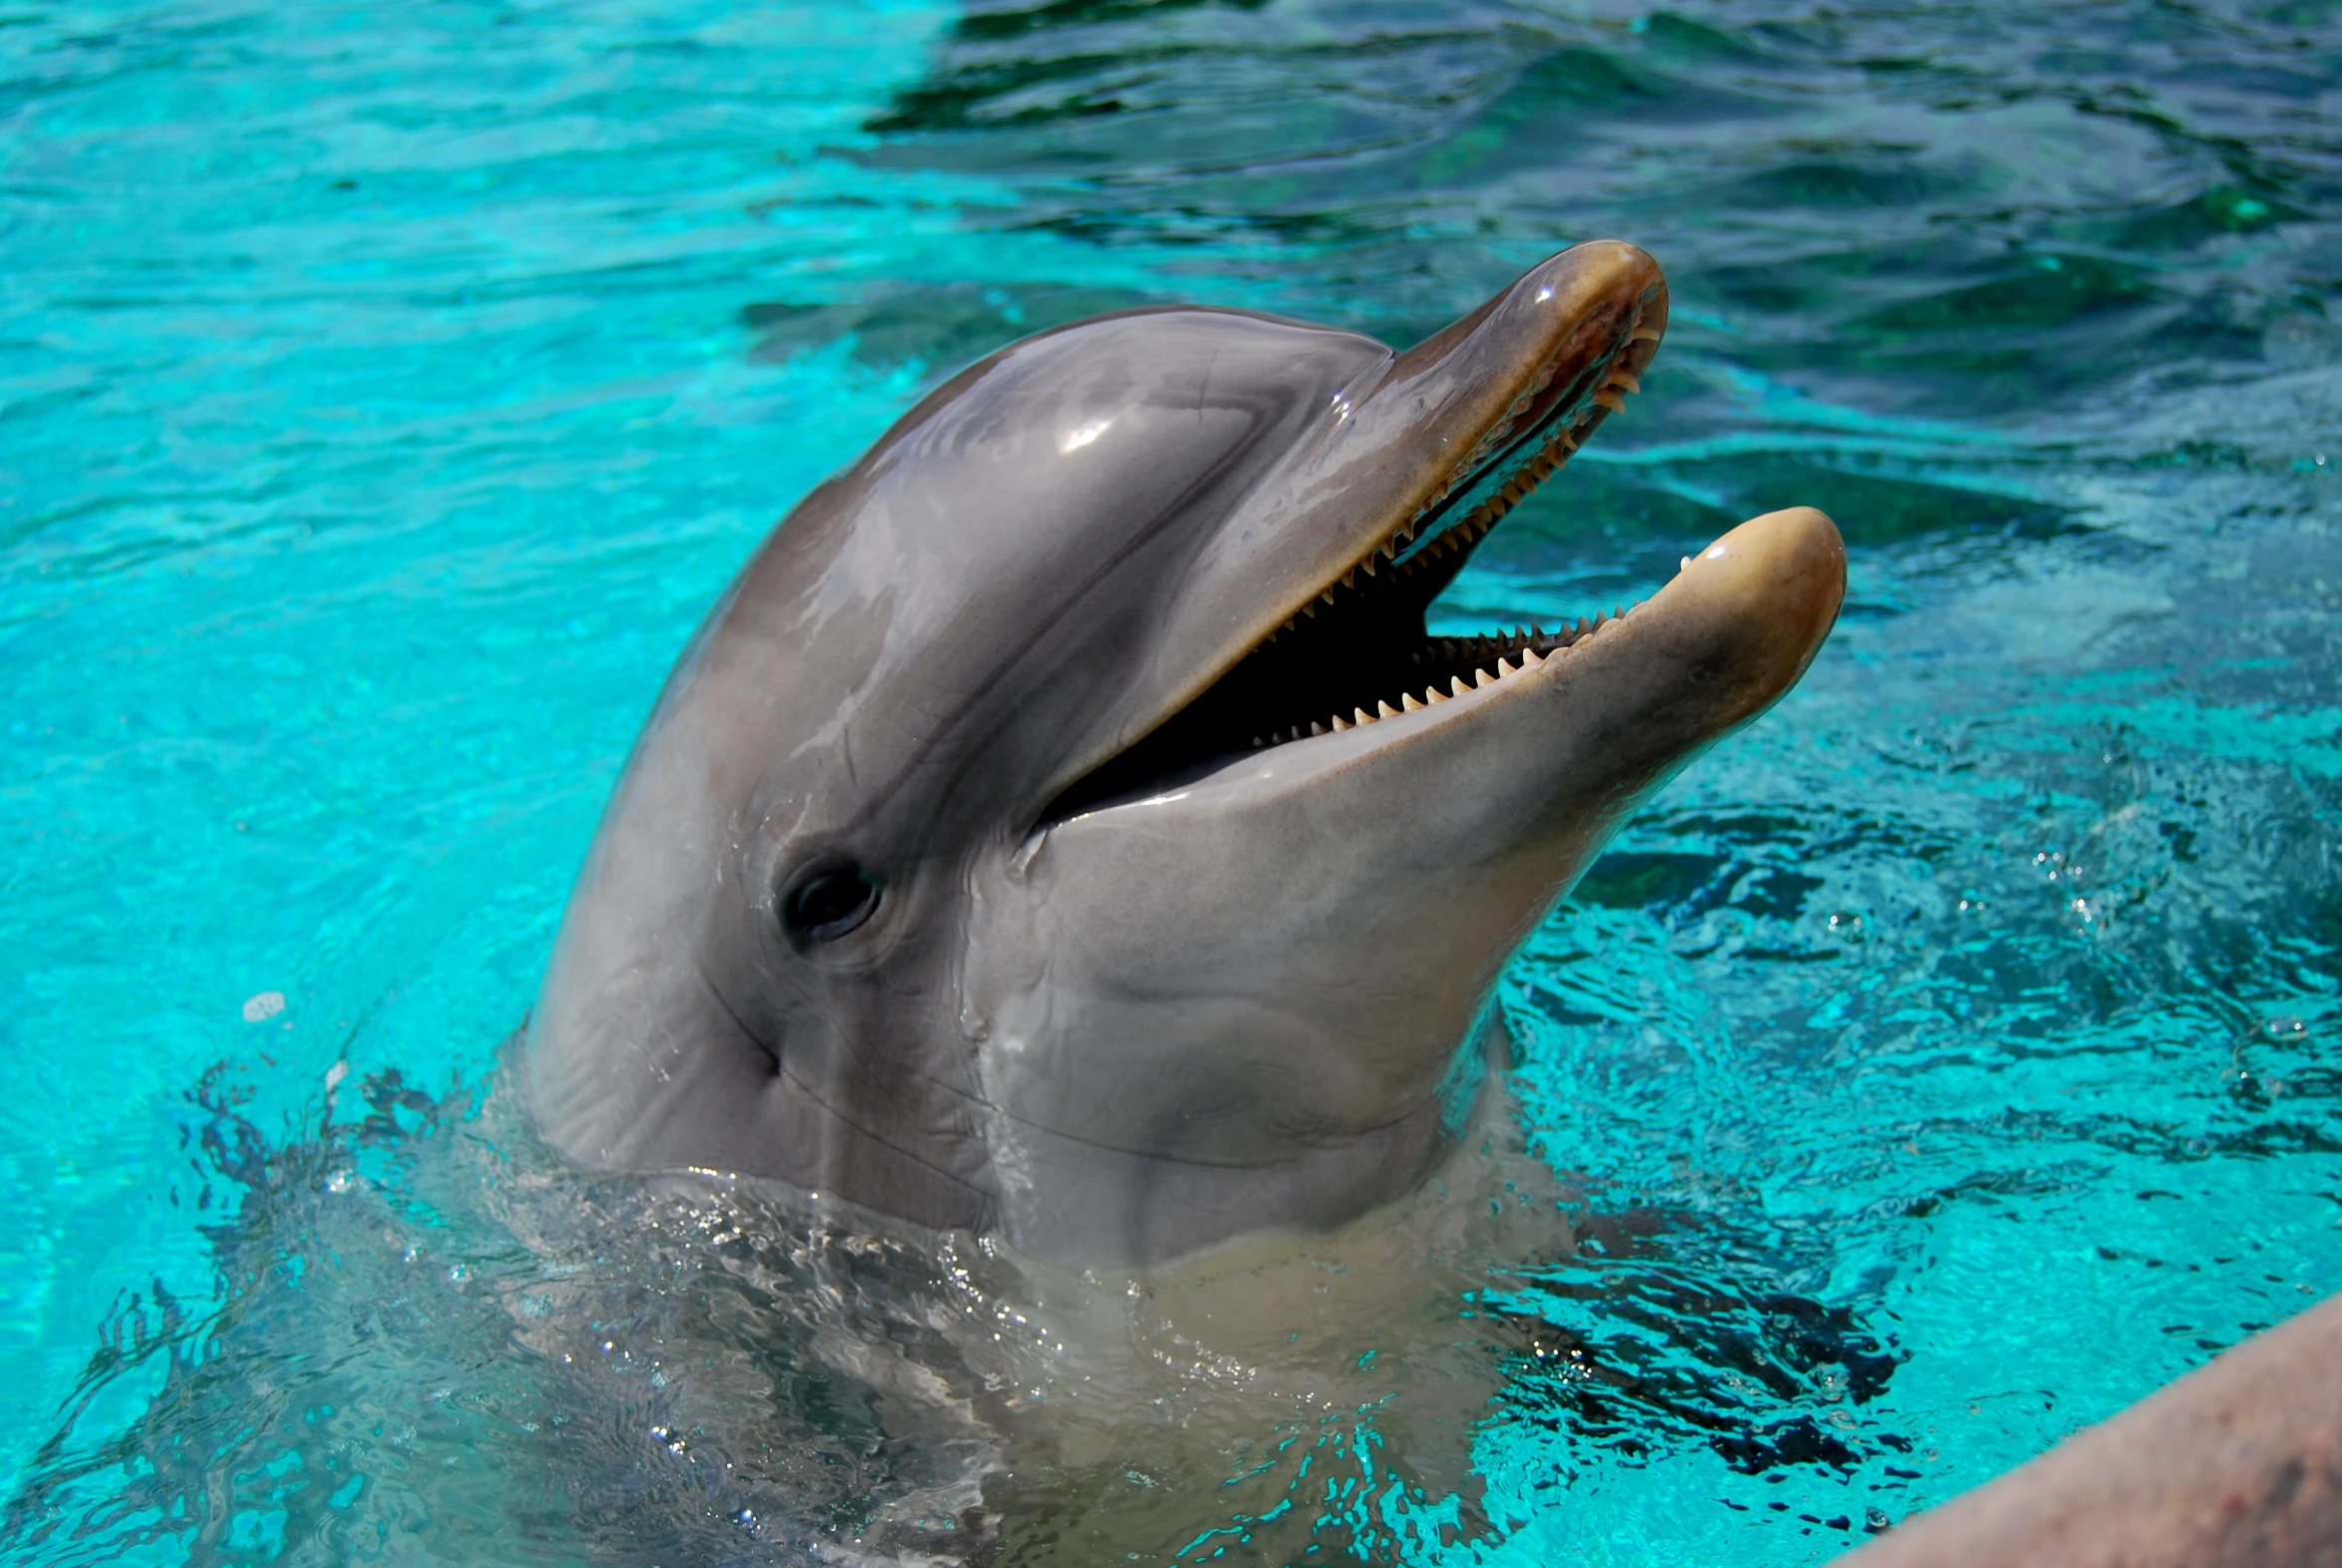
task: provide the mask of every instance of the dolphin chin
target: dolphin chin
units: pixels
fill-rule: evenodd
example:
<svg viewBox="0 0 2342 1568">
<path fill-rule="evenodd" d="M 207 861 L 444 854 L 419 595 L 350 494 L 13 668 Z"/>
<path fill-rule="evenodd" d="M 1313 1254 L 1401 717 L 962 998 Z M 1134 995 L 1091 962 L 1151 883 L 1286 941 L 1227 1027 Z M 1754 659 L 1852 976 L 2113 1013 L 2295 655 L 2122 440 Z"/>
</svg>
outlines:
<svg viewBox="0 0 2342 1568">
<path fill-rule="evenodd" d="M 1597 241 L 1557 255 L 1415 350 L 1240 312 L 1163 309 L 1096 319 L 1015 344 L 946 384 L 775 529 L 698 632 L 635 746 L 571 899 L 528 1036 L 522 1081 L 542 1131 L 580 1164 L 627 1170 L 710 1169 L 779 1178 L 921 1224 L 997 1230 L 1028 1251 L 1068 1260 L 1145 1264 L 1268 1226 L 1333 1226 L 1407 1189 L 1444 1157 L 1472 1115 L 1501 966 L 1650 790 L 1792 686 L 1831 629 L 1844 591 L 1844 548 L 1830 519 L 1806 507 L 1752 519 L 1715 542 L 1651 599 L 1618 616 L 1468 639 L 1428 637 L 1423 612 L 1484 536 L 1634 392 L 1666 326 L 1664 279 L 1633 246 Z"/>
</svg>

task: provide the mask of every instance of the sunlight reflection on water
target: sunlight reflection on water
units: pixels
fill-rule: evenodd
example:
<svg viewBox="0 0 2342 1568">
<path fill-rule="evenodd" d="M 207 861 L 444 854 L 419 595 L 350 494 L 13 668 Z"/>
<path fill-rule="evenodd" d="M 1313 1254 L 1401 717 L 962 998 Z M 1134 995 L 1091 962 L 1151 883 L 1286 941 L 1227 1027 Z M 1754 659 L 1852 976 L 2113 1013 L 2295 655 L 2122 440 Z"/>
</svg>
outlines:
<svg viewBox="0 0 2342 1568">
<path fill-rule="evenodd" d="M 215 2 L 23 8 L 1 29 L 6 572 L 9 1050 L 0 1053 L 0 1353 L 16 1488 L 1 1538 L 25 1561 L 330 1559 L 411 1540 L 439 1556 L 802 1561 L 887 1518 L 950 1552 L 987 1430 L 905 1390 L 922 1375 L 984 1379 L 972 1327 L 1026 1288 L 882 1248 L 736 1232 L 686 1204 L 644 1230 L 622 1196 L 573 1193 L 477 1096 L 530 997 L 563 891 L 626 743 L 687 631 L 764 528 L 944 372 L 1028 330 L 1166 298 L 1269 309 L 1411 341 L 1561 243 L 1617 233 L 1669 267 L 1674 327 L 1642 399 L 1496 536 L 1437 611 L 1455 630 L 1631 600 L 1740 516 L 1795 501 L 1830 509 L 1853 546 L 1848 613 L 1802 689 L 1656 800 L 1506 976 L 1525 1141 L 1570 1208 L 1578 1250 L 1465 1259 L 1436 1318 L 1367 1344 L 1315 1469 L 1274 1468 L 1287 1417 L 1109 1473 L 1073 1453 L 1011 1508 L 1028 1562 L 1083 1509 L 1147 1493 L 1157 1561 L 1237 1545 L 1276 1498 L 1427 1560 L 1727 1563 L 1816 1557 L 2020 1459 L 2342 1282 L 2335 1214 L 2336 868 L 2342 396 L 2342 12 L 2309 0 L 2194 12 L 1067 1 L 1036 7 L 482 4 L 328 12 Z M 1445 1374 L 1488 1397 L 1459 1479 L 1401 1431 Z M 912 1322 L 932 1334 L 889 1360 L 853 1327 Z M 672 1340 L 721 1373 L 651 1364 Z"/>
</svg>

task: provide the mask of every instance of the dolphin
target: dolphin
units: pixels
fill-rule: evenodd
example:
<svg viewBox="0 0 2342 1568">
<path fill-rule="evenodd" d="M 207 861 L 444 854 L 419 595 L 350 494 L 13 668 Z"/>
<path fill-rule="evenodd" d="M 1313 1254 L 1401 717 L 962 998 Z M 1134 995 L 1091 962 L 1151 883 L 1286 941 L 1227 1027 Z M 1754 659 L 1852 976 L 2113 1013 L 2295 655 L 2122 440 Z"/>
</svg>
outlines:
<svg viewBox="0 0 2342 1568">
<path fill-rule="evenodd" d="M 1642 250 L 1604 240 L 1565 250 L 1406 353 L 1355 334 L 1228 309 L 1140 309 L 1070 325 L 1007 347 L 938 387 L 849 469 L 814 489 L 757 549 L 686 648 L 628 758 L 566 909 L 518 1063 L 523 1095 L 549 1144 L 589 1169 L 759 1176 L 912 1225 L 983 1231 L 1049 1261 L 1146 1266 L 1261 1229 L 1335 1227 L 1423 1181 L 1468 1129 L 1501 1027 L 1491 998 L 1501 969 L 1640 800 L 1800 678 L 1838 614 L 1845 549 L 1830 519 L 1803 507 L 1740 524 L 1627 613 L 1462 639 L 1426 635 L 1425 610 L 1491 528 L 1634 392 L 1666 327 L 1666 283 Z"/>
</svg>

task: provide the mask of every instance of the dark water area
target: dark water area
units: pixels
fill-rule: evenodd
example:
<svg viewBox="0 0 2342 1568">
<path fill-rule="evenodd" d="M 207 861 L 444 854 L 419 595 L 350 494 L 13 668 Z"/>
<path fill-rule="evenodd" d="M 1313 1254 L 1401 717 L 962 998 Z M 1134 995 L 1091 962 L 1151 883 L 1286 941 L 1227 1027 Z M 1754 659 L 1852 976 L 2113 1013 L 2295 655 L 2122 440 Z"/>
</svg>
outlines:
<svg viewBox="0 0 2342 1568">
<path fill-rule="evenodd" d="M 2342 5 L 1564 6 L 1071 0 L 1023 8 L 469 4 L 329 13 L 220 4 L 18 6 L 0 30 L 0 647 L 8 677 L 0 1101 L 0 1373 L 8 1390 L 1 1551 L 12 1561 L 1714 1563 L 1819 1561 L 2033 1454 L 2342 1284 Z M 1142 1279 L 1053 1277 L 963 1239 L 931 1246 L 765 1194 L 582 1181 L 536 1148 L 497 1076 L 601 800 L 675 650 L 768 525 L 946 373 L 1023 333 L 1123 306 L 1181 299 L 1282 313 L 1411 344 L 1560 246 L 1624 237 L 1667 268 L 1672 325 L 1642 395 L 1490 539 L 1433 614 L 1451 632 L 1632 601 L 1747 514 L 1819 504 L 1850 540 L 1848 609 L 1803 686 L 1658 796 L 1505 973 L 1514 1102 L 1459 1193 L 1310 1252 Z"/>
</svg>

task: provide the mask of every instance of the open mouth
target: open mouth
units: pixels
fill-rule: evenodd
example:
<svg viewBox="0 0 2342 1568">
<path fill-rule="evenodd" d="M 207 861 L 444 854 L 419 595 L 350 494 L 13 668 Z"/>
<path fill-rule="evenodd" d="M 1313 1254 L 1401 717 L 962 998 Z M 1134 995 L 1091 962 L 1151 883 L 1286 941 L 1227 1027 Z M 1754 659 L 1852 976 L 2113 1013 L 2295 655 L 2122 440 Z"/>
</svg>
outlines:
<svg viewBox="0 0 2342 1568">
<path fill-rule="evenodd" d="M 1521 389 L 1432 491 L 1348 569 L 1322 584 L 1277 628 L 1202 692 L 1134 744 L 1067 788 L 1042 815 L 1045 825 L 1124 798 L 1152 793 L 1248 751 L 1259 751 L 1381 721 L 1497 686 L 1594 636 L 1633 607 L 1552 627 L 1532 623 L 1473 637 L 1432 637 L 1425 629 L 1426 610 L 1505 515 L 1561 468 L 1609 413 L 1620 409 L 1658 347 L 1666 316 L 1665 289 L 1660 285 L 1591 343 L 1575 332 L 1523 376 Z"/>
</svg>

